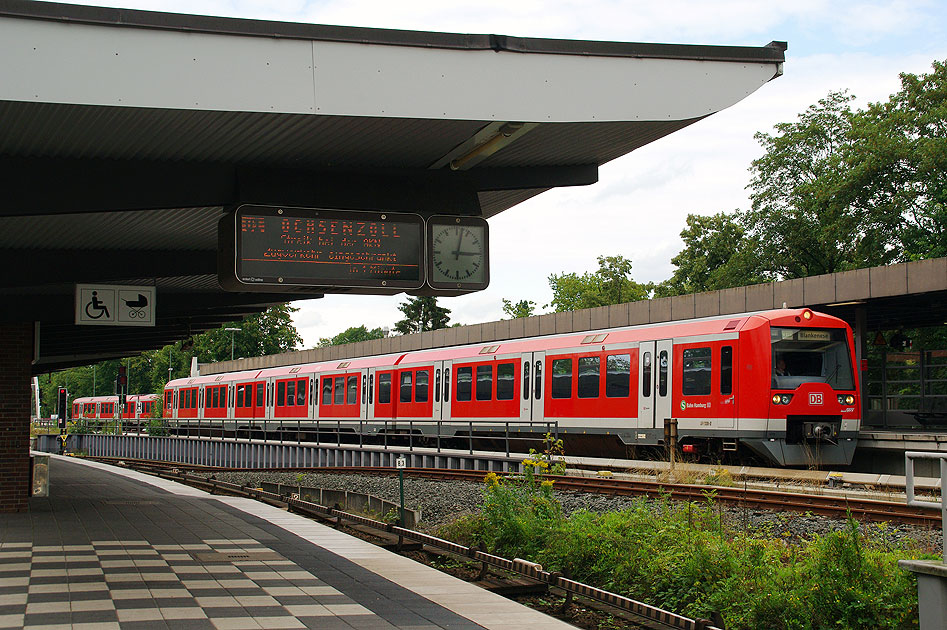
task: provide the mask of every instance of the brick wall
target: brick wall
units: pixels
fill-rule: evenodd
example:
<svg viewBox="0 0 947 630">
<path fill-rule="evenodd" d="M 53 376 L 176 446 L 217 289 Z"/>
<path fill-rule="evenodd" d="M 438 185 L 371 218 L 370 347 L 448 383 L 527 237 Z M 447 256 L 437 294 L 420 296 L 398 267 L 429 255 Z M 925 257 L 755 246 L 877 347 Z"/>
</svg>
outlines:
<svg viewBox="0 0 947 630">
<path fill-rule="evenodd" d="M 29 486 L 29 430 L 31 393 L 30 389 L 31 363 L 33 355 L 33 337 L 34 327 L 32 323 L 19 324 L 0 324 L 0 512 L 24 511 L 28 508 Z"/>
</svg>

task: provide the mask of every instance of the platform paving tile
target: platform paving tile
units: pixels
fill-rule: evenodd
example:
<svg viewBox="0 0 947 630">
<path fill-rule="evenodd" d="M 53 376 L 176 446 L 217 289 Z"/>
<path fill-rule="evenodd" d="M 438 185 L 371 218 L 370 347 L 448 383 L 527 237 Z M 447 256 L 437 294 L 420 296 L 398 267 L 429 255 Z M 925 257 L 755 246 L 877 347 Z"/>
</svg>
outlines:
<svg viewBox="0 0 947 630">
<path fill-rule="evenodd" d="M 532 630 L 560 630 L 572 627 L 302 517 L 247 499 L 217 497 L 189 487 L 126 470 L 53 457 L 50 498 L 32 498 L 29 514 L 0 514 L 0 629 L 53 627 L 133 630 L 163 628 L 183 630 L 262 628 L 317 628 L 321 630 Z M 226 554 L 251 554 L 251 558 L 229 558 Z M 255 560 L 253 553 L 267 553 Z"/>
</svg>

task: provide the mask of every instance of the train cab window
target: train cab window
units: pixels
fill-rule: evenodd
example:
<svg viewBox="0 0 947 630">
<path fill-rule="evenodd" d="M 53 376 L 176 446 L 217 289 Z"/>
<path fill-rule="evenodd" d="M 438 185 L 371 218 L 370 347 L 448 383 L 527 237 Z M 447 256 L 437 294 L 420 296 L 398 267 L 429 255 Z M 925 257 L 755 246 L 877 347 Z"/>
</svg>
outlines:
<svg viewBox="0 0 947 630">
<path fill-rule="evenodd" d="M 721 348 L 720 375 L 720 393 L 723 395 L 728 395 L 732 393 L 733 361 L 733 346 L 725 346 Z"/>
<path fill-rule="evenodd" d="M 296 380 L 286 382 L 286 396 L 287 406 L 295 406 L 296 400 Z"/>
<path fill-rule="evenodd" d="M 658 374 L 658 395 L 661 397 L 666 397 L 668 393 L 668 369 L 669 365 L 668 356 L 668 352 L 662 350 L 659 355 L 658 362 L 659 371 Z"/>
<path fill-rule="evenodd" d="M 440 402 L 440 394 L 441 370 L 437 369 L 439 370 L 435 370 L 435 377 L 434 392 L 435 402 Z"/>
<path fill-rule="evenodd" d="M 286 402 L 286 382 L 278 382 L 277 385 L 277 397 L 276 406 L 285 406 Z"/>
<path fill-rule="evenodd" d="M 334 382 L 334 395 L 333 399 L 335 404 L 344 404 L 345 400 L 345 377 L 335 377 Z"/>
<path fill-rule="evenodd" d="M 642 367 L 641 371 L 642 375 L 642 396 L 646 398 L 651 397 L 652 375 L 652 356 L 650 352 L 645 352 L 642 357 Z"/>
<path fill-rule="evenodd" d="M 378 375 L 378 400 L 379 404 L 389 404 L 391 401 L 391 373 L 387 373 Z"/>
<path fill-rule="evenodd" d="M 571 359 L 555 359 L 552 363 L 552 381 L 551 396 L 555 399 L 570 398 L 572 391 L 572 373 L 573 371 Z"/>
<path fill-rule="evenodd" d="M 608 355 L 606 358 L 606 397 L 612 398 L 617 397 L 628 397 L 630 393 L 630 354 L 622 354 L 620 355 Z"/>
<path fill-rule="evenodd" d="M 346 404 L 358 404 L 358 377 L 355 375 L 351 375 L 347 377 L 347 391 Z"/>
<path fill-rule="evenodd" d="M 403 403 L 408 403 L 412 402 L 412 392 L 413 372 L 402 372 L 400 376 L 400 394 L 399 401 Z"/>
<path fill-rule="evenodd" d="M 322 377 L 322 405 L 332 405 L 332 379 L 327 377 Z"/>
<path fill-rule="evenodd" d="M 493 365 L 479 365 L 477 369 L 476 400 L 481 401 L 488 401 L 493 399 Z"/>
<path fill-rule="evenodd" d="M 578 377 L 577 392 L 579 398 L 598 398 L 600 389 L 600 357 L 580 357 L 578 360 Z"/>
<path fill-rule="evenodd" d="M 497 400 L 511 400 L 515 397 L 514 390 L 515 368 L 513 363 L 502 363 L 497 366 Z"/>
<path fill-rule="evenodd" d="M 427 402 L 429 395 L 429 388 L 430 370 L 420 370 L 416 373 L 415 388 L 415 402 Z"/>
<path fill-rule="evenodd" d="M 538 360 L 535 362 L 534 381 L 534 398 L 537 400 L 541 399 L 542 395 L 542 361 Z"/>
<path fill-rule="evenodd" d="M 472 398 L 472 367 L 459 367 L 456 371 L 456 401 L 470 401 Z"/>
<path fill-rule="evenodd" d="M 265 401 L 265 383 L 258 383 L 256 387 L 256 406 L 264 407 Z M 248 406 L 252 406 L 249 401 L 248 399 Z M 225 405 L 226 407 L 226 397 L 225 400 Z"/>
<path fill-rule="evenodd" d="M 683 368 L 682 391 L 684 396 L 701 395 L 709 395 L 711 391 L 712 357 L 712 351 L 710 347 L 684 349 L 683 354 Z"/>
</svg>

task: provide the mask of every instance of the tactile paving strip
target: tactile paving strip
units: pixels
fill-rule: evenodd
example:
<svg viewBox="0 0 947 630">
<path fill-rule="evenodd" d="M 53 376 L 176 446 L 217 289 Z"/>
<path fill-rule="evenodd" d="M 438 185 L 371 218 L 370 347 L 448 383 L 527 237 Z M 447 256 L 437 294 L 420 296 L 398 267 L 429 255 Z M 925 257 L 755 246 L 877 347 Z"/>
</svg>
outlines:
<svg viewBox="0 0 947 630">
<path fill-rule="evenodd" d="M 340 621 L 359 628 L 359 617 L 373 613 L 255 539 L 233 540 L 206 540 L 196 544 L 152 545 L 143 541 L 95 541 L 87 545 L 34 545 L 28 542 L 0 542 L 0 628 L 58 627 L 135 630 L 169 627 L 176 629 L 324 628 L 337 627 Z M 376 618 L 372 627 L 392 627 Z"/>
</svg>

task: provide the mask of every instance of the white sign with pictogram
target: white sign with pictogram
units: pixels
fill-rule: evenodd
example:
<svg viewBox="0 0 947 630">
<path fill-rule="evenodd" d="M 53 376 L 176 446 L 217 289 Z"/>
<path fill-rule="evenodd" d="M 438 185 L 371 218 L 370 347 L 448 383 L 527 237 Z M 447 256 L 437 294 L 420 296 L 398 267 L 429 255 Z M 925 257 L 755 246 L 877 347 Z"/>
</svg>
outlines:
<svg viewBox="0 0 947 630">
<path fill-rule="evenodd" d="M 155 292 L 155 286 L 97 285 L 76 285 L 75 302 L 75 325 L 139 326 L 155 326 Z"/>
</svg>

